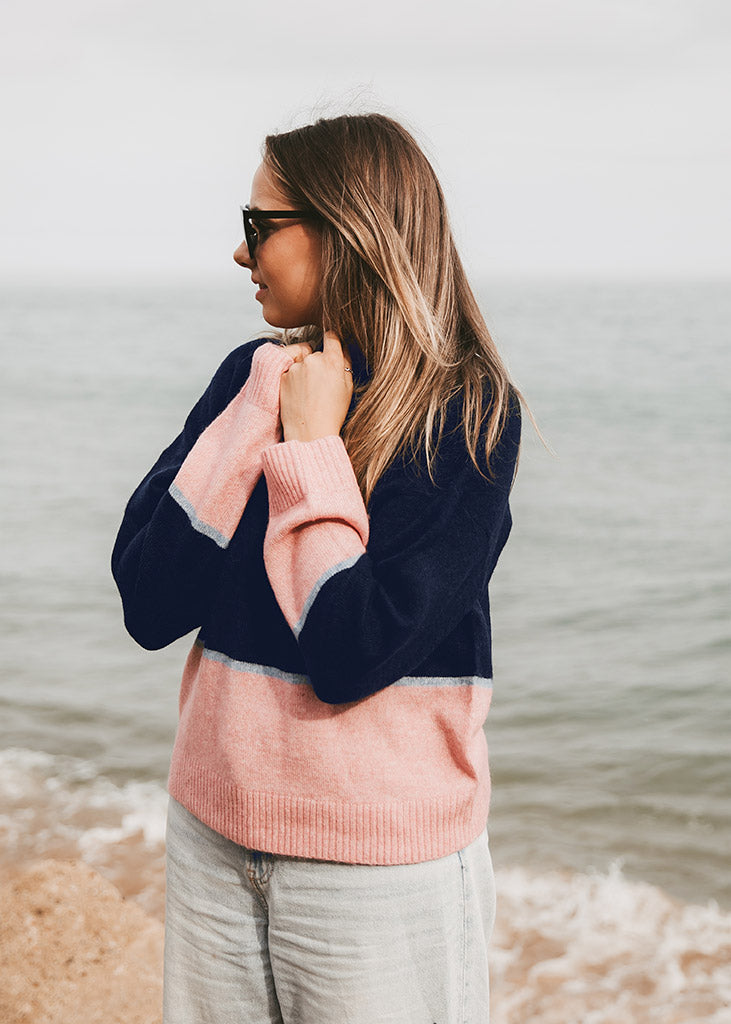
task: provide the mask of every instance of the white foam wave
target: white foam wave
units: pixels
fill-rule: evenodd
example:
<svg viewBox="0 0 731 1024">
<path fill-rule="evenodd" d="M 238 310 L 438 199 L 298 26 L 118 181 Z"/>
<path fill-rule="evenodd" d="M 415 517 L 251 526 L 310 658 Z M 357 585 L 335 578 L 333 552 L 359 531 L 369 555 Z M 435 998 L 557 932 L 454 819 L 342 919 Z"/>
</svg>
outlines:
<svg viewBox="0 0 731 1024">
<path fill-rule="evenodd" d="M 491 957 L 494 998 L 493 1024 L 533 1021 L 549 1024 L 676 1024 L 731 1024 L 731 915 L 712 902 L 704 906 L 677 903 L 655 886 L 625 879 L 617 865 L 607 874 L 532 874 L 518 867 L 498 873 L 499 910 Z"/>
<path fill-rule="evenodd" d="M 119 824 L 115 827 L 84 828 L 84 842 L 104 843 L 106 835 L 111 844 L 138 832 L 147 844 L 153 846 L 164 841 L 167 794 L 160 783 L 131 781 L 118 785 L 101 775 L 91 762 L 71 757 L 50 755 L 44 752 L 11 748 L 0 752 L 0 824 L 9 838 L 19 836 L 19 815 L 26 819 L 30 814 L 45 812 L 48 828 L 56 820 L 71 832 L 77 827 L 79 816 L 87 817 L 89 812 L 119 817 Z"/>
<path fill-rule="evenodd" d="M 86 760 L 15 748 L 0 751 L 0 858 L 8 867 L 41 858 L 82 859 L 101 871 L 117 885 L 124 895 L 135 896 L 150 912 L 161 913 L 162 883 L 167 795 L 163 786 L 155 782 L 129 781 L 119 785 L 100 774 L 93 763 Z"/>
</svg>

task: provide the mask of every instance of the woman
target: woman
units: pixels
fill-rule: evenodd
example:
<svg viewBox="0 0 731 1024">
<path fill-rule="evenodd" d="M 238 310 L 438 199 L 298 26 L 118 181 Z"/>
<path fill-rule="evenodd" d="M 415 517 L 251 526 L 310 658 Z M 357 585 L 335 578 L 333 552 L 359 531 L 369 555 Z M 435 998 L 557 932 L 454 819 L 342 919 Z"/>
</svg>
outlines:
<svg viewBox="0 0 731 1024">
<path fill-rule="evenodd" d="M 244 217 L 245 239 L 233 258 L 251 274 L 266 322 L 285 331 L 280 345 L 264 338 L 239 347 L 225 360 L 184 426 L 130 499 L 112 563 L 130 633 L 143 646 L 156 650 L 195 628 L 199 631 L 185 667 L 169 785 L 165 1006 L 166 1024 L 282 1022 L 286 1024 L 484 1023 L 488 1016 L 487 944 L 494 918 L 493 879 L 486 832 L 490 780 L 483 727 L 490 701 L 492 672 L 487 584 L 511 526 L 508 503 L 519 443 L 519 402 L 470 291 L 449 230 L 443 195 L 430 165 L 408 131 L 383 115 L 339 117 L 267 139 Z"/>
</svg>

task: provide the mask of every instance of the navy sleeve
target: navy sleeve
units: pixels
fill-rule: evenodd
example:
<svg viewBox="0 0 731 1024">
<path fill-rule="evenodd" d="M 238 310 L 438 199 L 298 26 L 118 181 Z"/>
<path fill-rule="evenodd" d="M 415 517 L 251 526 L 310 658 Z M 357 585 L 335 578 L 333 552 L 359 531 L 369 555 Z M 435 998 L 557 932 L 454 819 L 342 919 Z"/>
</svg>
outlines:
<svg viewBox="0 0 731 1024">
<path fill-rule="evenodd" d="M 277 440 L 278 413 L 245 400 L 254 354 L 265 340 L 241 346 L 224 360 L 208 387 L 187 418 L 183 430 L 162 454 L 131 496 L 112 553 L 112 572 L 122 599 L 126 627 L 134 639 L 146 649 L 160 649 L 203 623 L 227 553 L 228 541 L 256 478 L 260 473 L 260 448 Z M 217 520 L 221 494 L 230 501 L 222 523 Z M 213 509 L 214 515 L 200 514 L 200 508 Z M 280 366 L 275 355 L 272 367 Z"/>
</svg>

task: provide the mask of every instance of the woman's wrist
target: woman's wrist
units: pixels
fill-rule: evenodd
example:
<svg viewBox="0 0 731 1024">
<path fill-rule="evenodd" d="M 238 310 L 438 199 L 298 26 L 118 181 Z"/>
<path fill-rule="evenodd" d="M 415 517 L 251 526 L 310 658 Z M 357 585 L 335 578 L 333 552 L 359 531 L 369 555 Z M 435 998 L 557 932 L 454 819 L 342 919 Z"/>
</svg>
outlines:
<svg viewBox="0 0 731 1024">
<path fill-rule="evenodd" d="M 339 436 L 340 432 L 339 425 L 324 419 L 320 421 L 315 418 L 304 421 L 283 421 L 283 440 L 306 442 L 329 436 Z"/>
</svg>

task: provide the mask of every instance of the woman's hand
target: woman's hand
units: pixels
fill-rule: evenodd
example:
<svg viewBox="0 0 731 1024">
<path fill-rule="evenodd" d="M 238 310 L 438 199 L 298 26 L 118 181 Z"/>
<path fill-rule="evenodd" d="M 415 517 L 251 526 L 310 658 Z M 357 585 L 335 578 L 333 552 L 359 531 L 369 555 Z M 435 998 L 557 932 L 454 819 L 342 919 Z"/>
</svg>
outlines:
<svg viewBox="0 0 731 1024">
<path fill-rule="evenodd" d="M 301 343 L 290 347 L 299 350 L 292 366 L 282 375 L 280 389 L 280 413 L 285 441 L 307 441 L 322 437 L 339 434 L 349 408 L 353 390 L 352 374 L 340 339 L 333 332 L 325 331 L 322 352 L 304 352 L 309 347 Z"/>
</svg>

